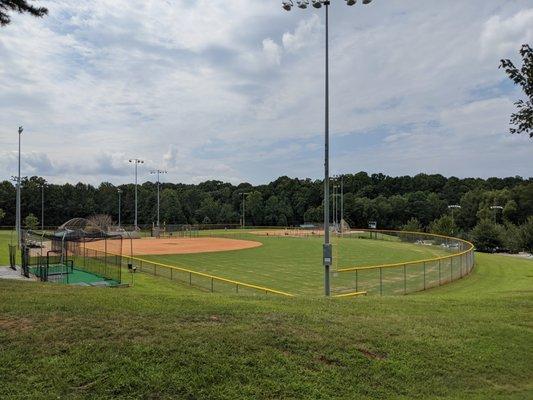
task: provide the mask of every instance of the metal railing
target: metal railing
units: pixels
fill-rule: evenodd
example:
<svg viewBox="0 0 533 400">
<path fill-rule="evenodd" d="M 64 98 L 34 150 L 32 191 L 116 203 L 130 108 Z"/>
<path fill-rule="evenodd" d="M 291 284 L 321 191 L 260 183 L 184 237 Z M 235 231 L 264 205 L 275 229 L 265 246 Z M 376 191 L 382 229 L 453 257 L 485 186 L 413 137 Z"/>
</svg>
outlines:
<svg viewBox="0 0 533 400">
<path fill-rule="evenodd" d="M 266 295 L 271 294 L 286 297 L 295 297 L 292 294 L 277 290 L 265 287 L 232 280 L 213 275 L 195 271 L 185 268 L 154 262 L 136 257 L 125 257 L 123 259 L 123 266 L 130 268 L 135 267 L 137 271 L 147 273 L 156 276 L 163 277 L 211 292 L 219 292 L 257 295 L 262 294 Z"/>
<path fill-rule="evenodd" d="M 398 241 L 438 249 L 453 254 L 431 258 L 388 264 L 339 268 L 333 271 L 335 297 L 347 297 L 351 294 L 376 294 L 383 295 L 412 293 L 443 285 L 462 278 L 471 272 L 475 264 L 474 255 L 474 244 L 461 239 L 428 233 L 380 230 L 360 230 L 343 235 L 345 239 L 349 238 Z"/>
</svg>

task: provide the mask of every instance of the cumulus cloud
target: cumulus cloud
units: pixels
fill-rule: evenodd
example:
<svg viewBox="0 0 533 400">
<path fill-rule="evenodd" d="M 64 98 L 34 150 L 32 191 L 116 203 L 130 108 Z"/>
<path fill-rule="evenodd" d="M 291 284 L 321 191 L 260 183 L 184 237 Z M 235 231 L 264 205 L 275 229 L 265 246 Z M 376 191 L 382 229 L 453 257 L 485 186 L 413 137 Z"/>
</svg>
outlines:
<svg viewBox="0 0 533 400">
<path fill-rule="evenodd" d="M 77 180 L 125 182 L 132 179 L 128 157 L 140 157 L 146 161 L 142 180 L 152 166 L 169 169 L 168 179 L 191 182 L 209 178 L 262 182 L 287 173 L 320 178 L 322 165 L 324 44 L 323 10 L 284 12 L 278 4 L 261 0 L 237 0 L 223 3 L 206 0 L 141 1 L 117 0 L 60 0 L 47 3 L 51 14 L 42 20 L 15 14 L 13 24 L 2 29 L 0 40 L 0 179 L 16 173 L 17 126 L 25 125 L 23 175 L 40 174 L 53 181 Z M 527 138 L 509 137 L 506 131 L 512 103 L 519 93 L 501 85 L 507 78 L 497 67 L 500 57 L 516 57 L 521 44 L 532 40 L 533 12 L 529 0 L 517 0 L 502 6 L 501 0 L 473 0 L 465 2 L 390 0 L 349 8 L 339 1 L 331 7 L 331 106 L 332 163 L 339 172 L 372 169 L 388 173 L 415 173 L 424 170 L 458 174 L 463 158 L 471 162 L 462 175 L 533 175 L 523 143 Z M 506 150 L 497 152 L 494 142 Z"/>
<path fill-rule="evenodd" d="M 513 15 L 507 17 L 499 15 L 494 15 L 485 22 L 481 36 L 481 42 L 484 55 L 499 55 L 502 57 L 511 53 L 516 53 L 516 47 L 517 43 L 531 43 L 533 40 L 533 7 L 519 11 Z"/>
</svg>

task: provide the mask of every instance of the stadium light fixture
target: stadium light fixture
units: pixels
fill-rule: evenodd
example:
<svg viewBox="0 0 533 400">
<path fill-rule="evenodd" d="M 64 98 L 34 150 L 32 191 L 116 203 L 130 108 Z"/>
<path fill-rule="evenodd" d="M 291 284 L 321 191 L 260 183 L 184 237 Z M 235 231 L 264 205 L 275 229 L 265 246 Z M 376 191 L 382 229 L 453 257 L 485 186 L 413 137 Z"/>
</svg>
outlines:
<svg viewBox="0 0 533 400">
<path fill-rule="evenodd" d="M 134 164 L 135 174 L 135 207 L 134 226 L 135 230 L 138 230 L 138 165 L 144 163 L 144 161 L 140 159 L 135 158 L 133 159 L 129 159 L 129 162 Z"/>
<path fill-rule="evenodd" d="M 294 5 L 292 1 L 290 0 L 288 1 L 283 1 L 282 4 L 283 9 L 287 10 L 285 11 L 290 11 Z"/>
<path fill-rule="evenodd" d="M 167 171 L 163 170 L 155 169 L 157 170 L 150 171 L 150 174 L 155 175 L 157 175 L 157 227 L 160 228 L 160 174 L 167 174 Z"/>
<path fill-rule="evenodd" d="M 331 4 L 331 0 L 312 0 L 312 6 L 318 10 L 325 5 L 325 151 L 324 170 L 325 174 L 324 185 L 324 237 L 323 254 L 324 276 L 324 290 L 326 296 L 330 296 L 330 268 L 333 263 L 333 257 L 329 231 L 330 227 L 329 220 L 330 216 L 329 181 L 329 7 Z M 282 2 L 282 8 L 289 12 L 295 4 L 290 0 Z M 352 6 L 356 4 L 356 0 L 346 0 L 347 5 Z M 373 0 L 362 0 L 362 3 L 366 5 L 371 3 Z M 301 8 L 308 8 L 306 7 L 298 7 Z"/>
</svg>

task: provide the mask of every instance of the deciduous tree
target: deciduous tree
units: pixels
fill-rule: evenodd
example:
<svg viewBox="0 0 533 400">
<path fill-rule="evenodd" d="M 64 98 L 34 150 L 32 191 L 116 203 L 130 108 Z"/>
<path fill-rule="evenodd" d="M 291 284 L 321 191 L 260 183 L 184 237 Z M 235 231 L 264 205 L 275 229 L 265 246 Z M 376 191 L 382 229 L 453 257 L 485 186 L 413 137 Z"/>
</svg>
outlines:
<svg viewBox="0 0 533 400">
<path fill-rule="evenodd" d="M 525 100 L 521 99 L 514 103 L 517 108 L 517 112 L 513 113 L 510 121 L 511 125 L 510 132 L 513 134 L 529 134 L 530 138 L 533 138 L 533 50 L 528 44 L 524 44 L 520 50 L 520 54 L 523 59 L 523 64 L 521 68 L 517 68 L 511 60 L 506 59 L 501 60 L 500 68 L 503 68 L 511 80 L 517 85 L 521 86 L 526 98 Z"/>
</svg>

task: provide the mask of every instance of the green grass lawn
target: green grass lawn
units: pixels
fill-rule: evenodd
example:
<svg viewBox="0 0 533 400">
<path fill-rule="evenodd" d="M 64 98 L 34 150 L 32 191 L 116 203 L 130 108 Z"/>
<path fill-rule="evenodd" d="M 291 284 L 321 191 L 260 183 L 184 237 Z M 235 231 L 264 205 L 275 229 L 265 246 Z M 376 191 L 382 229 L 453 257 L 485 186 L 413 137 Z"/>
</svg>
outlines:
<svg viewBox="0 0 533 400">
<path fill-rule="evenodd" d="M 291 399 L 531 399 L 533 395 L 532 307 L 533 303 L 533 262 L 509 257 L 477 254 L 478 264 L 472 275 L 455 283 L 415 295 L 388 297 L 369 297 L 350 300 L 309 298 L 252 297 L 206 293 L 157 277 L 137 273 L 134 287 L 119 289 L 84 288 L 50 284 L 0 281 L 0 398 L 12 398 Z"/>
<path fill-rule="evenodd" d="M 318 237 L 303 238 L 285 237 L 268 237 L 248 234 L 228 235 L 230 237 L 261 242 L 263 246 L 244 250 L 196 254 L 139 256 L 144 259 L 185 268 L 243 282 L 301 295 L 321 295 L 323 291 L 322 238 Z M 417 245 L 400 242 L 362 239 L 346 239 L 334 238 L 334 259 L 336 268 L 382 264 L 416 260 L 451 254 L 438 247 Z"/>
<path fill-rule="evenodd" d="M 8 244 L 12 243 L 16 245 L 16 235 L 14 231 L 0 230 L 0 266 L 5 266 L 9 265 L 9 257 Z"/>
</svg>

